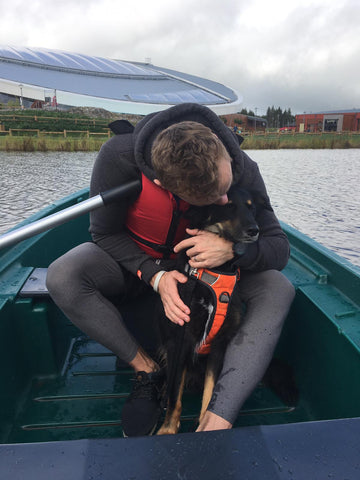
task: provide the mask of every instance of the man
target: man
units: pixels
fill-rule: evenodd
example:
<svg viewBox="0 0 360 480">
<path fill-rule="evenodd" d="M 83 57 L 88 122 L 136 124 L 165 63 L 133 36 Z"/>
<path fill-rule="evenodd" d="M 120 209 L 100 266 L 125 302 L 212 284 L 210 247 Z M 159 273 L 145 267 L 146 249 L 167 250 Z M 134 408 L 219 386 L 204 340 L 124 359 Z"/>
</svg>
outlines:
<svg viewBox="0 0 360 480">
<path fill-rule="evenodd" d="M 134 130 L 124 123 L 115 124 L 118 133 L 101 148 L 93 170 L 90 191 L 91 196 L 137 178 L 142 184 L 141 192 L 119 204 L 114 204 L 92 212 L 90 229 L 94 243 L 80 245 L 57 260 L 49 267 L 47 283 L 51 296 L 71 321 L 92 338 L 105 346 L 130 365 L 137 374 L 134 388 L 123 409 L 123 428 L 125 436 L 150 435 L 156 426 L 160 414 L 159 391 L 162 380 L 158 365 L 140 346 L 126 328 L 119 312 L 108 298 L 112 296 L 122 297 L 135 292 L 139 295 L 151 287 L 160 294 L 168 320 L 181 325 L 189 321 L 189 309 L 179 297 L 177 283 L 186 281 L 186 277 L 172 268 L 173 253 L 187 247 L 190 266 L 214 268 L 230 260 L 241 269 L 240 294 L 247 307 L 243 325 L 228 346 L 223 368 L 207 411 L 197 431 L 231 428 L 242 405 L 263 375 L 270 361 L 294 295 L 294 288 L 279 271 L 287 264 L 290 246 L 273 212 L 265 209 L 257 218 L 260 229 L 259 240 L 245 249 L 208 232 L 187 229 L 182 215 L 189 205 L 226 204 L 230 185 L 267 193 L 257 166 L 239 147 L 238 139 L 211 110 L 196 104 L 182 104 L 144 118 Z"/>
</svg>

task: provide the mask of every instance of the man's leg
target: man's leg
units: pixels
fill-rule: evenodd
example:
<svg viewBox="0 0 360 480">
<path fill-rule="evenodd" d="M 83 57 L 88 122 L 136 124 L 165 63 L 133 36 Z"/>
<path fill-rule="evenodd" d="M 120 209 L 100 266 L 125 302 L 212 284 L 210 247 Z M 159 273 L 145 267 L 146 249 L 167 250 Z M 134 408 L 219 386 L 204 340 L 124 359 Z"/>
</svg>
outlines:
<svg viewBox="0 0 360 480">
<path fill-rule="evenodd" d="M 208 409 L 197 431 L 230 428 L 234 422 L 242 405 L 262 378 L 270 362 L 281 332 L 282 327 L 294 297 L 294 288 L 284 275 L 274 269 L 259 273 L 244 272 L 241 277 L 239 294 L 247 306 L 246 314 L 240 329 L 228 346 L 225 357 L 222 371 L 215 387 L 213 396 Z"/>
<path fill-rule="evenodd" d="M 117 263 L 109 255 L 96 245 L 91 243 L 86 243 L 74 248 L 51 264 L 48 269 L 47 284 L 50 294 L 54 301 L 65 314 L 76 326 L 90 337 L 106 347 L 124 361 L 133 367 L 136 373 L 136 380 L 132 391 L 123 408 L 123 430 L 128 435 L 146 435 L 154 429 L 161 413 L 159 393 L 161 386 L 161 377 L 157 372 L 158 366 L 139 346 L 137 342 L 128 331 L 118 310 L 108 298 L 116 296 L 123 298 L 127 293 L 129 278 L 125 280 L 123 272 Z"/>
<path fill-rule="evenodd" d="M 112 296 L 123 297 L 126 293 L 126 285 L 123 272 L 117 263 L 105 252 L 94 243 L 85 243 L 74 248 L 58 259 L 49 266 L 47 278 L 47 285 L 50 294 L 54 301 L 70 320 L 82 331 L 90 337 L 106 347 L 127 363 L 132 362 L 136 356 L 139 349 L 138 343 L 128 331 L 125 326 L 119 311 L 108 298 Z"/>
</svg>

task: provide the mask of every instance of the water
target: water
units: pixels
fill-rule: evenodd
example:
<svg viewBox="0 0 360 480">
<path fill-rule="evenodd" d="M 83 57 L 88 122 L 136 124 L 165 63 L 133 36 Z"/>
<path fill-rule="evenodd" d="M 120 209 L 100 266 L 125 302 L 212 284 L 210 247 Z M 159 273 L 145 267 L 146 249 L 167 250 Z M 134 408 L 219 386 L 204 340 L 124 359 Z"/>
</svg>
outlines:
<svg viewBox="0 0 360 480">
<path fill-rule="evenodd" d="M 74 153 L 64 152 L 58 152 L 44 153 L 40 152 L 26 153 L 16 153 L 0 152 L 0 234 L 6 231 L 39 210 L 72 193 L 89 185 L 92 168 L 97 152 L 78 152 Z"/>
<path fill-rule="evenodd" d="M 273 207 L 279 219 L 299 230 L 355 264 L 360 266 L 360 150 L 355 148 L 350 150 L 291 150 L 247 151 L 251 158 L 257 162 L 266 184 Z"/>
<path fill-rule="evenodd" d="M 349 150 L 289 150 L 247 151 L 251 158 L 257 162 L 266 184 L 275 212 L 280 219 L 316 240 L 353 263 L 360 266 L 360 244 L 359 240 L 360 226 L 360 149 Z M 4 232 L 40 209 L 73 192 L 89 185 L 92 168 L 97 152 L 86 152 L 14 153 L 0 152 L 0 234 Z"/>
</svg>

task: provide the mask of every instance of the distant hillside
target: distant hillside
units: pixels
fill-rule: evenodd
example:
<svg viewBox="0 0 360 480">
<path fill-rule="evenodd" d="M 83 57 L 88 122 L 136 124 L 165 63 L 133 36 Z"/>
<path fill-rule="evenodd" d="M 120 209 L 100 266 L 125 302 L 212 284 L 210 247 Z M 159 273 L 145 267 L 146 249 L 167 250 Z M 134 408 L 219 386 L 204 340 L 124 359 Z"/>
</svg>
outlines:
<svg viewBox="0 0 360 480">
<path fill-rule="evenodd" d="M 139 115 L 125 114 L 117 114 L 100 108 L 82 107 L 76 107 L 68 110 L 28 109 L 23 110 L 19 109 L 0 109 L 0 130 L 4 131 L 20 129 L 22 130 L 31 129 L 39 130 L 43 132 L 60 132 L 65 130 L 86 131 L 97 133 L 102 133 L 108 131 L 108 124 L 117 119 L 123 119 L 128 121 L 134 125 L 143 117 Z"/>
<path fill-rule="evenodd" d="M 74 115 L 85 116 L 87 117 L 112 120 L 119 119 L 125 119 L 129 121 L 134 124 L 135 124 L 144 117 L 140 115 L 130 114 L 114 113 L 101 108 L 87 107 L 73 107 L 66 112 Z"/>
</svg>

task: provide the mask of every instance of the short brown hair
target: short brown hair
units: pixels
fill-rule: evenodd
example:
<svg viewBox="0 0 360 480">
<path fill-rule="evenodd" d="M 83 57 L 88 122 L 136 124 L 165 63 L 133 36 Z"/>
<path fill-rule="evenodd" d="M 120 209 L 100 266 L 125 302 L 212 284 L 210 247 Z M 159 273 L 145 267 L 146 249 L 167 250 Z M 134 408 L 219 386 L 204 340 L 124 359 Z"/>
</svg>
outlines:
<svg viewBox="0 0 360 480">
<path fill-rule="evenodd" d="M 156 176 L 160 181 L 163 187 L 175 194 L 188 196 L 195 198 L 207 197 L 215 192 L 218 186 L 218 171 L 219 161 L 224 158 L 229 158 L 226 148 L 215 134 L 207 127 L 199 123 L 191 121 L 185 121 L 172 125 L 165 129 L 156 137 L 151 151 L 152 163 Z"/>
</svg>

